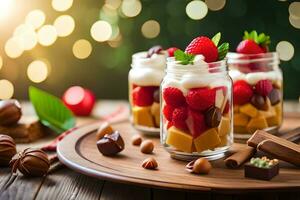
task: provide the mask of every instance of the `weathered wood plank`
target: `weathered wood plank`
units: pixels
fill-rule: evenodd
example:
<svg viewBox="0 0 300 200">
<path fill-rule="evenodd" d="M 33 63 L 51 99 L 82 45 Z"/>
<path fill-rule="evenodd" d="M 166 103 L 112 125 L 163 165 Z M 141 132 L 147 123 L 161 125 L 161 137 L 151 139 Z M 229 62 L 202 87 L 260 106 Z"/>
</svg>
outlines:
<svg viewBox="0 0 300 200">
<path fill-rule="evenodd" d="M 101 200 L 118 200 L 122 199 L 123 200 L 150 200 L 151 198 L 151 189 L 143 187 L 136 186 L 130 185 L 121 184 L 117 183 L 109 182 L 106 181 L 104 185 L 100 199 Z"/>
<path fill-rule="evenodd" d="M 33 178 L 29 177 L 25 177 L 21 175 L 19 175 L 5 188 L 1 187 L 3 189 L 0 194 L 0 199 L 11 200 L 29 200 L 34 199 L 39 190 L 41 183 L 42 185 L 43 177 L 35 177 Z"/>
<path fill-rule="evenodd" d="M 175 191 L 168 190 L 156 189 L 151 189 L 152 195 L 152 199 L 155 200 L 164 200 L 168 199 L 177 200 L 184 200 L 186 199 L 186 195 L 185 192 Z"/>
<path fill-rule="evenodd" d="M 0 191 L 2 187 L 6 184 L 9 179 L 10 175 L 10 169 L 8 168 L 0 168 Z"/>
<path fill-rule="evenodd" d="M 44 181 L 36 198 L 38 200 L 45 200 L 49 199 L 50 200 L 54 199 L 58 200 L 63 199 L 79 200 L 83 199 L 94 200 L 99 200 L 104 181 L 86 176 L 75 172 L 68 169 L 64 168 L 50 175 L 48 175 Z"/>
</svg>

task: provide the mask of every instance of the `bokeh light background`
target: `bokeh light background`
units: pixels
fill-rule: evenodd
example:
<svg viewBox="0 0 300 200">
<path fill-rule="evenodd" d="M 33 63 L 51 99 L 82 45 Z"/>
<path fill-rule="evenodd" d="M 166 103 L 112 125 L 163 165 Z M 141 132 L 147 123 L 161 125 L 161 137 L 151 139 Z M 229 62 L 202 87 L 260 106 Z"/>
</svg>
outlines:
<svg viewBox="0 0 300 200">
<path fill-rule="evenodd" d="M 297 99 L 300 93 L 300 1 L 258 0 L 162 0 L 38 0 L 0 0 L 0 99 L 9 98 L 28 99 L 27 92 L 29 85 L 34 85 L 49 91 L 59 96 L 70 86 L 78 85 L 92 89 L 100 99 L 127 99 L 127 74 L 130 68 L 131 56 L 135 52 L 145 50 L 156 44 L 160 44 L 164 47 L 176 46 L 183 49 L 193 38 L 199 35 L 213 36 L 217 32 L 222 32 L 223 41 L 230 41 L 232 51 L 241 39 L 244 30 L 250 30 L 255 29 L 259 32 L 264 32 L 271 35 L 272 41 L 270 49 L 279 52 L 282 61 L 281 65 L 285 79 L 285 99 Z"/>
</svg>

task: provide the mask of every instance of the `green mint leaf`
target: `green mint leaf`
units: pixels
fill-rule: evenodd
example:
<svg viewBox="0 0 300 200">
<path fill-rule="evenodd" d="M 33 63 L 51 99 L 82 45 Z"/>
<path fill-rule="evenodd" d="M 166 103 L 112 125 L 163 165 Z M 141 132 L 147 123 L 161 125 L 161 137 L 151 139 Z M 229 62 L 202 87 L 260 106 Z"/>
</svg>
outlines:
<svg viewBox="0 0 300 200">
<path fill-rule="evenodd" d="M 63 103 L 60 99 L 50 94 L 35 87 L 31 86 L 29 88 L 29 95 L 31 103 L 32 103 L 38 117 L 42 124 L 50 128 L 59 134 L 75 126 L 75 119 L 72 113 Z"/>
<path fill-rule="evenodd" d="M 225 43 L 221 44 L 218 48 L 218 60 L 223 60 L 225 57 L 229 50 L 229 43 Z"/>
<path fill-rule="evenodd" d="M 215 45 L 217 47 L 221 38 L 221 33 L 219 32 L 211 39 L 212 41 Z"/>
<path fill-rule="evenodd" d="M 250 35 L 249 35 L 248 31 L 244 31 L 243 41 L 244 40 L 249 39 Z"/>
<path fill-rule="evenodd" d="M 189 64 L 193 63 L 193 62 L 195 55 L 189 54 L 186 53 L 181 50 L 176 50 L 174 53 L 175 59 L 176 61 L 180 61 L 180 64 L 186 65 Z"/>
</svg>

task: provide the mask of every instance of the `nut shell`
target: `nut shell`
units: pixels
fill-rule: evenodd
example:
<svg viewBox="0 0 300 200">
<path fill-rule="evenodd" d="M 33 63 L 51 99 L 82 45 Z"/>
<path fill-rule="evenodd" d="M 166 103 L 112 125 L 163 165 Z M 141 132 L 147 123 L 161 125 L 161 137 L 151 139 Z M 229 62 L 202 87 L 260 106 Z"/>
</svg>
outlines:
<svg viewBox="0 0 300 200">
<path fill-rule="evenodd" d="M 152 157 L 145 159 L 142 163 L 142 167 L 146 169 L 152 169 L 152 170 L 157 168 L 158 166 L 158 164 L 156 160 Z"/>
<path fill-rule="evenodd" d="M 138 146 L 142 143 L 142 139 L 140 135 L 134 135 L 133 137 L 132 135 L 131 142 L 132 140 L 132 145 Z"/>
<path fill-rule="evenodd" d="M 189 172 L 197 174 L 208 174 L 210 171 L 212 167 L 209 161 L 205 158 L 199 158 L 199 159 L 192 161 L 186 165 L 186 168 Z"/>
<path fill-rule="evenodd" d="M 146 140 L 142 142 L 140 146 L 140 149 L 142 153 L 147 154 L 151 154 L 153 152 L 154 146 L 153 141 L 151 140 Z"/>
<path fill-rule="evenodd" d="M 207 126 L 210 127 L 216 127 L 220 124 L 222 116 L 221 110 L 218 108 L 213 106 L 213 107 L 210 108 L 206 111 L 205 116 L 205 121 Z"/>
<path fill-rule="evenodd" d="M 26 149 L 22 152 L 15 155 L 11 161 L 10 164 L 12 166 L 12 170 L 14 173 L 18 170 L 25 176 L 44 176 L 48 171 L 50 167 L 50 162 L 48 157 L 46 153 L 43 151 L 39 149 L 27 148 L 29 149 Z"/>
<path fill-rule="evenodd" d="M 0 125 L 5 126 L 10 126 L 16 124 L 20 119 L 22 115 L 20 103 L 16 100 L 12 99 L 8 100 L 4 100 L 0 101 Z"/>
<path fill-rule="evenodd" d="M 8 166 L 10 161 L 15 154 L 17 153 L 16 149 L 16 145 L 14 141 L 10 136 L 4 135 L 0 135 L 0 166 Z"/>
<path fill-rule="evenodd" d="M 103 122 L 97 131 L 96 135 L 96 139 L 99 140 L 104 137 L 104 136 L 108 134 L 112 134 L 114 131 L 110 124 L 108 122 L 104 122 L 104 124 Z"/>
</svg>

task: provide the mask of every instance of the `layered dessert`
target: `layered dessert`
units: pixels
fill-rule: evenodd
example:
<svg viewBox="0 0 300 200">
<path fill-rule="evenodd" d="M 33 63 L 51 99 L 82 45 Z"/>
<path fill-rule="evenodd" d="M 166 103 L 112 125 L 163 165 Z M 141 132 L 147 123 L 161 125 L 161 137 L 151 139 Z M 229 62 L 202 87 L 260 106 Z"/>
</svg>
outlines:
<svg viewBox="0 0 300 200">
<path fill-rule="evenodd" d="M 131 107 L 131 120 L 135 127 L 140 129 L 155 128 L 159 131 L 160 121 L 160 103 L 159 90 L 160 84 L 165 74 L 166 60 L 168 52 L 163 50 L 161 46 L 154 46 L 147 52 L 141 52 L 137 53 L 132 56 L 132 68 L 129 73 L 129 100 Z"/>
<path fill-rule="evenodd" d="M 228 53 L 228 64 L 230 69 L 229 74 L 233 80 L 234 121 L 234 130 L 236 138 L 247 138 L 258 129 L 265 129 L 270 131 L 275 130 L 282 124 L 282 105 L 283 101 L 282 96 L 282 74 L 279 66 L 279 61 L 277 53 L 270 53 L 268 46 L 270 43 L 270 37 L 263 33 L 259 34 L 255 31 L 248 33 L 246 31 L 243 39 L 239 44 L 236 50 L 238 53 Z"/>
<path fill-rule="evenodd" d="M 226 69 L 226 63 L 223 59 L 227 52 L 229 46 L 227 42 L 218 47 L 221 34 L 217 34 L 213 39 L 204 36 L 195 38 L 187 47 L 185 52 L 176 49 L 174 57 L 168 58 L 167 67 L 167 73 L 161 85 L 162 99 L 161 107 L 163 116 L 161 131 L 161 141 L 173 157 L 188 160 L 195 156 L 213 156 L 224 153 L 232 142 L 232 118 L 231 109 L 232 105 L 231 98 L 232 83 Z"/>
</svg>

